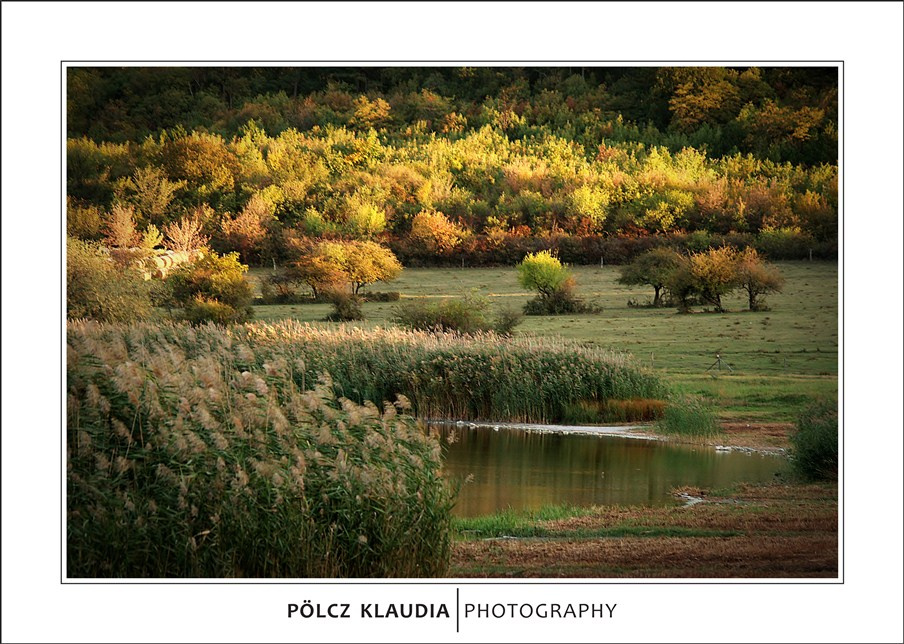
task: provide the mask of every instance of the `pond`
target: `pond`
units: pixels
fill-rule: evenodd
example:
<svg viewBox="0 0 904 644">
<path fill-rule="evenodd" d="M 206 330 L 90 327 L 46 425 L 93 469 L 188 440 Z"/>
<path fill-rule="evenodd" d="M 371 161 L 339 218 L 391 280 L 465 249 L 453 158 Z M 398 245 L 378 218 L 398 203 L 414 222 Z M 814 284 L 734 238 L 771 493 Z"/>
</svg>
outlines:
<svg viewBox="0 0 904 644">
<path fill-rule="evenodd" d="M 613 435 L 544 431 L 502 426 L 466 426 L 444 423 L 437 426 L 442 433 L 445 456 L 444 471 L 449 479 L 461 481 L 470 476 L 472 480 L 462 486 L 454 514 L 465 517 L 489 514 L 509 508 L 523 510 L 558 504 L 583 505 L 662 505 L 676 502 L 670 490 L 684 485 L 715 489 L 741 482 L 769 482 L 788 469 L 787 459 L 782 456 L 743 451 L 718 451 L 711 447 L 685 445 Z"/>
</svg>

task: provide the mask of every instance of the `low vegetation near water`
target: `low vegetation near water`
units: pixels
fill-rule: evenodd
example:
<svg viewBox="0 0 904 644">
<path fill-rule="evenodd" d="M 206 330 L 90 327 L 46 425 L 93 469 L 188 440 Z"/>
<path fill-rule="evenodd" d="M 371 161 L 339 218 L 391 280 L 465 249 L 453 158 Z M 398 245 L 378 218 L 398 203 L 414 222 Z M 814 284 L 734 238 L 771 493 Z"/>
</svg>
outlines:
<svg viewBox="0 0 904 644">
<path fill-rule="evenodd" d="M 791 435 L 792 453 L 792 463 L 797 474 L 806 480 L 837 480 L 839 463 L 838 404 L 835 398 L 824 398 L 813 401 L 802 410 L 798 418 L 796 431 Z"/>
<path fill-rule="evenodd" d="M 73 321 L 68 327 L 67 526 L 68 575 L 73 577 L 266 576 L 442 576 L 448 563 L 450 511 L 455 497 L 440 476 L 440 447 L 395 407 L 423 416 L 555 421 L 573 401 L 663 397 L 668 392 L 659 379 L 632 365 L 623 355 L 558 341 L 417 333 L 396 330 L 322 329 L 291 322 L 224 327 L 167 323 L 125 326 Z"/>
<path fill-rule="evenodd" d="M 445 574 L 450 556 L 450 513 L 455 495 L 440 476 L 441 458 L 438 442 L 424 434 L 408 414 L 404 397 L 381 408 L 370 402 L 360 405 L 336 396 L 330 378 L 295 381 L 290 361 L 271 352 L 256 357 L 245 340 L 215 327 L 161 326 L 126 327 L 76 323 L 69 326 L 67 372 L 67 573 L 69 577 L 428 577 Z"/>
<path fill-rule="evenodd" d="M 658 431 L 668 435 L 705 438 L 713 436 L 719 433 L 721 429 L 712 411 L 701 397 L 686 396 L 672 401 L 665 407 L 657 425 Z"/>
</svg>

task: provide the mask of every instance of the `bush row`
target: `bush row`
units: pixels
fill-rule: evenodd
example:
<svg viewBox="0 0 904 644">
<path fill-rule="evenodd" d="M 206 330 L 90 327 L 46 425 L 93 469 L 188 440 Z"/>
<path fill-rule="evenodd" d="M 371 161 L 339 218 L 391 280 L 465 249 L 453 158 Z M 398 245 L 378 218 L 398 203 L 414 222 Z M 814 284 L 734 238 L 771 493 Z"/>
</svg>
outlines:
<svg viewBox="0 0 904 644">
<path fill-rule="evenodd" d="M 470 267 L 512 265 L 518 263 L 528 254 L 548 250 L 556 253 L 561 261 L 575 265 L 604 264 L 622 265 L 630 262 L 639 255 L 655 248 L 665 247 L 681 252 L 696 252 L 727 246 L 740 250 L 749 247 L 755 248 L 764 258 L 774 261 L 812 259 L 838 261 L 838 243 L 818 241 L 804 233 L 791 230 L 773 230 L 754 235 L 743 233 L 713 235 L 703 232 L 667 235 L 613 236 L 530 236 L 508 235 L 491 237 L 479 235 L 467 240 L 453 252 L 444 254 L 430 252 L 404 239 L 389 240 L 388 245 L 404 266 L 412 267 L 439 267 L 462 266 Z"/>
</svg>

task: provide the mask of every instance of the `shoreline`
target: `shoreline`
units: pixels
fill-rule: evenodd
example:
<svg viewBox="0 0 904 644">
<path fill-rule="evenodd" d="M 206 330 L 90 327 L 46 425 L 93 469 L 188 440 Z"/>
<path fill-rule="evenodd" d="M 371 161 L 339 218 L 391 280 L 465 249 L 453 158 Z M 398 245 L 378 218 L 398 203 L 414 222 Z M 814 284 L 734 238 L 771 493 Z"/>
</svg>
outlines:
<svg viewBox="0 0 904 644">
<path fill-rule="evenodd" d="M 481 429 L 490 430 L 511 429 L 535 433 L 595 435 L 601 437 L 618 437 L 639 440 L 658 441 L 708 446 L 718 452 L 737 452 L 763 454 L 777 456 L 788 456 L 788 436 L 794 425 L 787 423 L 721 423 L 722 434 L 704 439 L 657 433 L 653 424 L 624 425 L 560 425 L 556 424 L 449 420 L 433 419 L 424 421 L 427 426 L 453 426 L 458 429 Z"/>
</svg>

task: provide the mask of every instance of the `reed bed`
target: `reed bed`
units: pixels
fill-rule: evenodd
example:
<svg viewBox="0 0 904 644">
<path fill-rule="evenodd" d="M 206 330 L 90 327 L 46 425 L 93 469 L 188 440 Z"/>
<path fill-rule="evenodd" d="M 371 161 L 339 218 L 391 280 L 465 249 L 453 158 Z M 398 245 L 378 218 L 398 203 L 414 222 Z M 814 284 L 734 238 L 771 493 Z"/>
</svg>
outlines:
<svg viewBox="0 0 904 644">
<path fill-rule="evenodd" d="M 697 396 L 686 396 L 682 397 L 676 397 L 665 406 L 662 414 L 657 423 L 657 428 L 660 433 L 693 438 L 706 438 L 716 436 L 722 431 L 713 411 L 703 398 Z"/>
<path fill-rule="evenodd" d="M 439 442 L 419 428 L 413 417 L 557 422 L 577 402 L 661 398 L 667 393 L 658 378 L 637 368 L 623 355 L 553 339 L 506 339 L 493 335 L 467 336 L 347 327 L 320 328 L 290 321 L 223 328 L 172 323 L 125 325 L 73 322 L 68 325 L 67 496 L 67 561 L 69 577 L 395 577 L 441 576 L 449 564 L 451 511 L 455 495 L 442 478 Z"/>
<path fill-rule="evenodd" d="M 359 402 L 389 400 L 401 393 L 410 399 L 415 414 L 422 418 L 525 422 L 561 422 L 567 418 L 569 408 L 579 402 L 602 404 L 609 400 L 662 399 L 668 395 L 667 387 L 652 373 L 636 366 L 627 355 L 555 338 L 518 337 L 509 339 L 491 333 L 466 336 L 453 333 L 430 333 L 391 329 L 364 330 L 353 326 L 317 327 L 292 321 L 249 325 L 228 331 L 234 344 L 247 348 L 248 368 L 263 369 L 278 363 L 299 387 L 322 373 L 330 373 L 339 394 Z"/>
<path fill-rule="evenodd" d="M 446 573 L 450 554 L 450 513 L 455 495 L 442 478 L 439 442 L 425 434 L 408 413 L 409 403 L 401 396 L 379 408 L 370 401 L 360 405 L 335 394 L 342 386 L 325 375 L 312 379 L 292 366 L 291 352 L 279 353 L 277 342 L 256 343 L 257 332 L 230 332 L 221 328 L 168 325 L 111 326 L 94 323 L 71 323 L 67 335 L 67 573 L 69 577 L 436 577 Z"/>
</svg>

